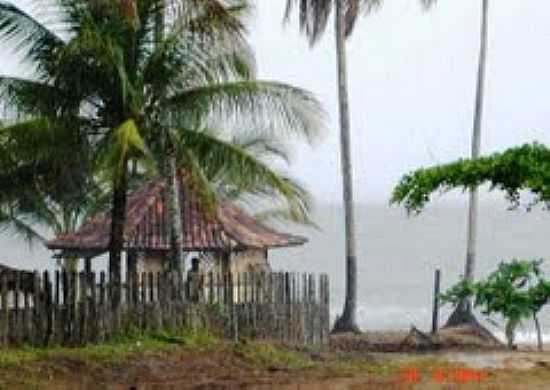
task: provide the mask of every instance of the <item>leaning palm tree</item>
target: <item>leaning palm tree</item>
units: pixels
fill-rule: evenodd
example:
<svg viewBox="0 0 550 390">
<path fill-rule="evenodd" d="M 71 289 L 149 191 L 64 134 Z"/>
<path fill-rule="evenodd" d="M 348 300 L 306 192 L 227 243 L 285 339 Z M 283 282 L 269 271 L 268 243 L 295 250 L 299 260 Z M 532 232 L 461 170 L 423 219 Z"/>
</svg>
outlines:
<svg viewBox="0 0 550 390">
<path fill-rule="evenodd" d="M 346 59 L 346 37 L 351 35 L 357 18 L 361 12 L 369 12 L 381 4 L 382 0 L 287 0 L 286 19 L 290 16 L 294 5 L 298 3 L 299 13 L 299 20 L 302 31 L 307 35 L 312 45 L 316 43 L 323 34 L 327 26 L 332 9 L 335 8 L 335 25 L 339 106 L 340 118 L 341 164 L 343 183 L 343 194 L 345 217 L 346 264 L 346 292 L 343 312 L 336 322 L 334 330 L 359 332 L 356 319 L 357 301 L 357 260 L 355 220 L 353 192 L 350 121 Z"/>
<path fill-rule="evenodd" d="M 480 157 L 481 139 L 481 134 L 483 114 L 485 82 L 488 42 L 488 28 L 489 0 L 481 0 L 481 17 L 480 40 L 480 49 L 479 53 L 476 90 L 474 111 L 473 128 L 471 143 L 471 158 L 476 159 Z M 469 203 L 467 233 L 467 244 L 465 266 L 463 278 L 468 281 L 473 282 L 475 269 L 476 259 L 478 212 L 478 187 L 472 186 L 469 192 Z M 478 324 L 472 312 L 472 305 L 469 299 L 463 299 L 458 305 L 448 320 L 446 326 L 454 326 L 466 323 Z M 427 7 L 437 0 L 423 0 Z"/>
<path fill-rule="evenodd" d="M 0 1 L 0 38 L 25 51 L 25 60 L 35 67 L 35 79 L 16 80 L 7 76 L 0 80 L 0 84 L 17 84 L 7 91 L 11 101 L 21 110 L 35 116 L 76 119 L 95 149 L 96 164 L 112 186 L 112 225 L 110 251 L 110 269 L 113 282 L 120 283 L 120 266 L 130 161 L 138 161 L 140 172 L 166 168 L 167 156 L 176 156 L 170 175 L 174 178 L 180 168 L 185 168 L 206 204 L 216 202 L 220 191 L 212 191 L 212 186 L 225 184 L 239 191 L 282 199 L 295 217 L 305 217 L 309 210 L 308 199 L 300 186 L 232 142 L 230 138 L 244 128 L 253 130 L 260 139 L 292 134 L 312 140 L 322 126 L 323 113 L 316 99 L 308 92 L 283 84 L 255 80 L 253 57 L 244 39 L 241 15 L 247 8 L 244 1 L 191 0 L 170 0 L 167 5 L 163 0 L 110 1 L 56 0 L 58 20 L 50 24 L 42 22 L 10 3 Z M 160 35 L 157 28 L 159 13 L 166 15 L 164 33 Z"/>
</svg>

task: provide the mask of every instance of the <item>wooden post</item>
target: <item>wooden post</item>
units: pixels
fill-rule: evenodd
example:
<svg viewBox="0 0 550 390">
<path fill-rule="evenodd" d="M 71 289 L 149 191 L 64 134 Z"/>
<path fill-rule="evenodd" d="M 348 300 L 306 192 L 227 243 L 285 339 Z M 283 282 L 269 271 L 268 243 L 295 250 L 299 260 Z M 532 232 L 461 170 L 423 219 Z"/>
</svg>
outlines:
<svg viewBox="0 0 550 390">
<path fill-rule="evenodd" d="M 248 283 L 249 285 L 249 279 L 248 277 L 249 273 L 245 271 L 243 275 L 243 301 L 246 305 L 247 304 L 249 300 L 248 293 L 249 288 Z"/>
<path fill-rule="evenodd" d="M 208 300 L 209 304 L 213 304 L 214 300 L 214 288 L 213 273 L 211 272 L 210 271 L 208 275 L 208 279 L 209 289 L 208 287 L 209 292 L 209 296 Z M 185 296 L 185 292 L 183 290 L 183 292 Z"/>
<path fill-rule="evenodd" d="M 62 295 L 63 307 L 61 313 L 62 313 L 61 317 L 59 321 L 60 327 L 60 336 L 61 342 L 65 341 L 70 333 L 70 310 L 68 301 L 69 291 L 69 277 L 68 272 L 64 267 L 61 273 L 62 289 Z"/>
<path fill-rule="evenodd" d="M 54 285 L 53 286 L 53 317 L 52 321 L 53 331 L 53 342 L 57 344 L 62 342 L 62 327 L 60 301 L 61 297 L 60 292 L 61 285 L 60 284 L 60 271 L 57 269 L 53 275 L 54 280 L 53 281 Z"/>
<path fill-rule="evenodd" d="M 70 315 L 71 327 L 71 332 L 70 345 L 77 345 L 79 338 L 78 332 L 79 328 L 78 317 L 79 312 L 78 307 L 78 289 L 79 285 L 78 280 L 78 272 L 69 272 L 70 284 L 70 304 L 71 310 L 70 308 L 71 317 Z"/>
<path fill-rule="evenodd" d="M 41 346 L 40 341 L 42 330 L 40 314 L 42 304 L 41 303 L 40 279 L 37 271 L 34 271 L 33 276 L 33 330 L 34 334 L 33 341 L 34 346 Z"/>
<path fill-rule="evenodd" d="M 99 297 L 99 301 L 97 313 L 98 317 L 97 322 L 98 320 L 98 335 L 97 333 L 98 340 L 105 340 L 105 335 L 107 331 L 107 310 L 105 310 L 105 303 L 106 285 L 105 287 L 106 281 L 106 275 L 104 271 L 101 271 L 100 274 Z"/>
<path fill-rule="evenodd" d="M 60 305 L 60 274 L 59 270 L 56 270 L 55 273 L 55 293 L 54 300 L 56 307 Z"/>
<path fill-rule="evenodd" d="M 97 298 L 96 291 L 96 276 L 94 272 L 91 272 L 88 276 L 90 292 L 90 304 L 88 310 L 89 323 L 90 321 L 88 340 L 95 342 L 97 342 L 98 330 Z"/>
<path fill-rule="evenodd" d="M 433 305 L 432 320 L 432 333 L 435 334 L 438 330 L 439 308 L 440 283 L 441 271 L 437 268 L 435 272 L 434 289 Z"/>
<path fill-rule="evenodd" d="M 327 345 L 329 343 L 330 325 L 330 280 L 328 275 L 325 275 L 325 310 L 325 329 L 326 341 Z"/>
<path fill-rule="evenodd" d="M 31 333 L 30 328 L 31 321 L 30 323 L 30 318 L 29 314 L 30 310 L 30 296 L 28 286 L 27 284 L 24 289 L 24 294 L 23 329 L 24 332 L 23 337 L 23 343 L 29 343 L 33 340 L 29 338 Z"/>
<path fill-rule="evenodd" d="M 2 307 L 2 342 L 5 346 L 8 344 L 9 320 L 8 295 L 8 273 L 4 271 L 1 275 L 1 285 Z"/>
<path fill-rule="evenodd" d="M 307 273 L 302 273 L 302 311 L 303 309 L 301 326 L 302 328 L 302 341 L 306 346 L 308 342 L 308 317 L 309 311 L 308 288 L 308 280 Z"/>
<path fill-rule="evenodd" d="M 316 305 L 316 282 L 315 275 L 309 274 L 308 278 L 309 288 L 308 294 L 310 305 L 310 313 L 309 323 L 310 331 L 310 344 L 315 344 L 316 340 L 316 312 L 317 314 Z"/>
<path fill-rule="evenodd" d="M 14 308 L 13 312 L 14 316 L 13 320 L 14 332 L 15 339 L 16 345 L 20 345 L 21 341 L 21 331 L 20 320 L 21 322 L 20 313 L 20 304 L 21 282 L 21 272 L 16 271 L 12 273 L 14 280 L 13 300 Z"/>
<path fill-rule="evenodd" d="M 234 304 L 236 303 L 240 303 L 242 299 L 241 296 L 241 275 L 238 271 L 237 275 L 236 290 L 236 297 L 234 300 Z"/>
<path fill-rule="evenodd" d="M 68 271 L 64 268 L 62 271 L 62 293 L 63 303 L 66 307 L 68 303 L 69 283 Z"/>
<path fill-rule="evenodd" d="M 216 276 L 216 297 L 218 305 L 223 303 L 222 296 L 222 288 L 221 284 L 223 280 L 220 273 L 217 273 Z"/>
<path fill-rule="evenodd" d="M 230 315 L 231 320 L 232 324 L 231 330 L 233 338 L 234 343 L 238 343 L 239 333 L 239 329 L 236 308 L 235 289 L 234 276 L 231 272 L 227 276 L 227 285 L 229 289 L 229 294 L 228 294 L 230 310 L 231 310 Z"/>
<path fill-rule="evenodd" d="M 53 331 L 53 311 L 52 286 L 49 272 L 44 270 L 43 275 L 43 290 L 44 298 L 43 311 L 44 329 L 43 342 L 46 347 L 49 344 L 52 337 Z"/>
<path fill-rule="evenodd" d="M 80 302 L 79 307 L 80 311 L 79 320 L 79 336 L 78 345 L 84 345 L 88 340 L 88 323 L 89 319 L 88 312 L 88 290 L 89 274 L 82 272 L 79 274 L 80 294 Z"/>
<path fill-rule="evenodd" d="M 149 296 L 149 302 L 151 303 L 155 302 L 155 298 L 154 279 L 154 274 L 151 272 L 149 272 L 148 275 Z"/>
<path fill-rule="evenodd" d="M 250 288 L 251 304 L 250 309 L 251 325 L 256 335 L 262 335 L 262 325 L 260 321 L 261 319 L 261 311 L 258 296 L 258 281 L 260 274 L 256 271 L 251 271 L 250 275 L 250 279 L 251 289 Z"/>
<path fill-rule="evenodd" d="M 141 299 L 140 308 L 140 313 L 141 317 L 140 322 L 140 328 L 143 330 L 147 329 L 146 328 L 146 318 L 147 296 L 147 274 L 144 272 L 141 273 L 140 282 L 141 294 L 140 301 Z"/>
<path fill-rule="evenodd" d="M 105 303 L 105 289 L 106 291 L 105 284 L 106 276 L 104 271 L 101 271 L 100 276 L 100 284 L 99 299 L 99 303 L 100 305 L 104 305 Z"/>
</svg>

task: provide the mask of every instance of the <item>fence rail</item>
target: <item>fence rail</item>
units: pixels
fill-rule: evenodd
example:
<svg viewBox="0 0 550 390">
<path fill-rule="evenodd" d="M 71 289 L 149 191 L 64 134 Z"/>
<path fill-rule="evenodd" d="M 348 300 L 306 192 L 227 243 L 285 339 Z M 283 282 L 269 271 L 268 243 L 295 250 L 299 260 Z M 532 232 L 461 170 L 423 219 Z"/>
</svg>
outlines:
<svg viewBox="0 0 550 390">
<path fill-rule="evenodd" d="M 4 272 L 0 274 L 0 346 L 29 344 L 35 346 L 60 345 L 78 345 L 103 342 L 114 336 L 134 330 L 164 330 L 184 328 L 209 328 L 229 338 L 247 337 L 273 340 L 295 345 L 323 344 L 328 342 L 329 324 L 329 280 L 327 275 L 284 273 L 249 273 L 221 275 L 212 273 L 199 277 L 184 280 L 182 273 L 141 273 L 129 274 L 126 280 L 117 285 L 110 283 L 105 273 L 74 273 L 57 271 L 53 273 Z"/>
</svg>

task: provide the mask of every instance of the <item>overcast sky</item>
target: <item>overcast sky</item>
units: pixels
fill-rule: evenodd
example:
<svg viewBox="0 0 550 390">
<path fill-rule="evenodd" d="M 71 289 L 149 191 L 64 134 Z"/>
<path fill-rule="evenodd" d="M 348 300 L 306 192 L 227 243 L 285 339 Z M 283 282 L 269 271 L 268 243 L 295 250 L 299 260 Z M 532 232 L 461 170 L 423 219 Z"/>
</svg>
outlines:
<svg viewBox="0 0 550 390">
<path fill-rule="evenodd" d="M 354 165 L 357 199 L 364 201 L 386 202 L 392 187 L 403 173 L 415 167 L 448 161 L 469 155 L 478 53 L 481 0 L 443 0 L 430 12 L 423 11 L 416 0 L 385 0 L 384 9 L 360 20 L 349 46 L 349 60 Z M 546 0 L 495 0 L 490 5 L 490 37 L 485 116 L 483 123 L 482 152 L 492 152 L 517 144 L 536 140 L 547 143 L 550 139 L 550 25 L 550 2 Z M 256 16 L 251 25 L 251 39 L 256 50 L 260 77 L 280 80 L 309 89 L 322 101 L 330 115 L 330 131 L 323 143 L 312 152 L 300 147 L 293 170 L 296 176 L 304 179 L 319 201 L 339 201 L 341 188 L 339 168 L 335 58 L 333 33 L 329 32 L 318 46 L 310 50 L 306 41 L 299 36 L 296 19 L 286 27 L 281 24 L 286 0 L 258 0 Z"/>
<path fill-rule="evenodd" d="M 416 0 L 386 0 L 383 8 L 377 13 L 361 19 L 349 44 L 349 63 L 356 198 L 361 201 L 386 202 L 393 187 L 402 174 L 415 167 L 449 161 L 469 154 L 479 42 L 480 0 L 440 0 L 438 5 L 429 12 L 423 11 Z M 482 152 L 501 150 L 511 145 L 538 140 L 542 142 L 550 142 L 550 22 L 550 2 L 546 0 L 492 0 L 490 12 L 490 36 L 485 115 L 483 123 Z M 323 142 L 312 151 L 305 147 L 298 148 L 292 173 L 306 183 L 318 201 L 340 202 L 341 182 L 339 170 L 335 55 L 333 33 L 329 30 L 319 45 L 311 50 L 304 38 L 299 35 L 296 20 L 284 27 L 282 21 L 286 0 L 257 0 L 256 13 L 250 23 L 250 38 L 256 51 L 260 78 L 282 81 L 309 89 L 321 100 L 330 116 L 329 130 Z M 4 55 L 0 62 L 2 73 L 17 73 L 18 64 Z M 34 4 L 29 0 L 18 0 L 15 4 Z"/>
</svg>

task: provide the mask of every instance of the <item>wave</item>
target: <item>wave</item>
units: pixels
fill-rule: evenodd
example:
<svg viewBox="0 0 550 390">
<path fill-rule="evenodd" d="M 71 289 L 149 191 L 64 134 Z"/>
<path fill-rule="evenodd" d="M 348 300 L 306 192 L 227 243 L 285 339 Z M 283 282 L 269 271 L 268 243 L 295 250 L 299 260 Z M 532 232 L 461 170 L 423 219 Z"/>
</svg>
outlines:
<svg viewBox="0 0 550 390">
<path fill-rule="evenodd" d="M 520 331 L 516 333 L 516 338 L 515 342 L 519 344 L 530 345 L 537 345 L 537 336 L 536 332 L 532 331 Z M 498 330 L 493 332 L 496 337 L 503 342 L 506 342 L 505 332 Z M 542 333 L 543 343 L 547 343 L 550 342 L 550 333 Z"/>
<path fill-rule="evenodd" d="M 362 329 L 377 330 L 408 330 L 413 325 L 421 329 L 427 330 L 431 328 L 431 310 L 425 307 L 412 307 L 393 305 L 386 305 L 378 307 L 370 305 L 359 304 L 357 310 L 357 318 L 358 324 Z M 516 334 L 516 342 L 521 344 L 530 345 L 536 345 L 537 341 L 537 335 L 531 323 L 526 322 Z M 495 324 L 488 322 L 481 315 L 477 318 L 502 342 L 507 341 L 502 327 L 495 326 Z M 450 309 L 444 308 L 440 314 L 440 325 L 450 313 Z M 544 343 L 550 343 L 550 332 L 542 334 Z M 335 311 L 332 305 L 331 319 L 335 320 L 340 311 Z M 549 313 L 546 313 L 540 321 L 548 323 L 550 319 Z"/>
</svg>

